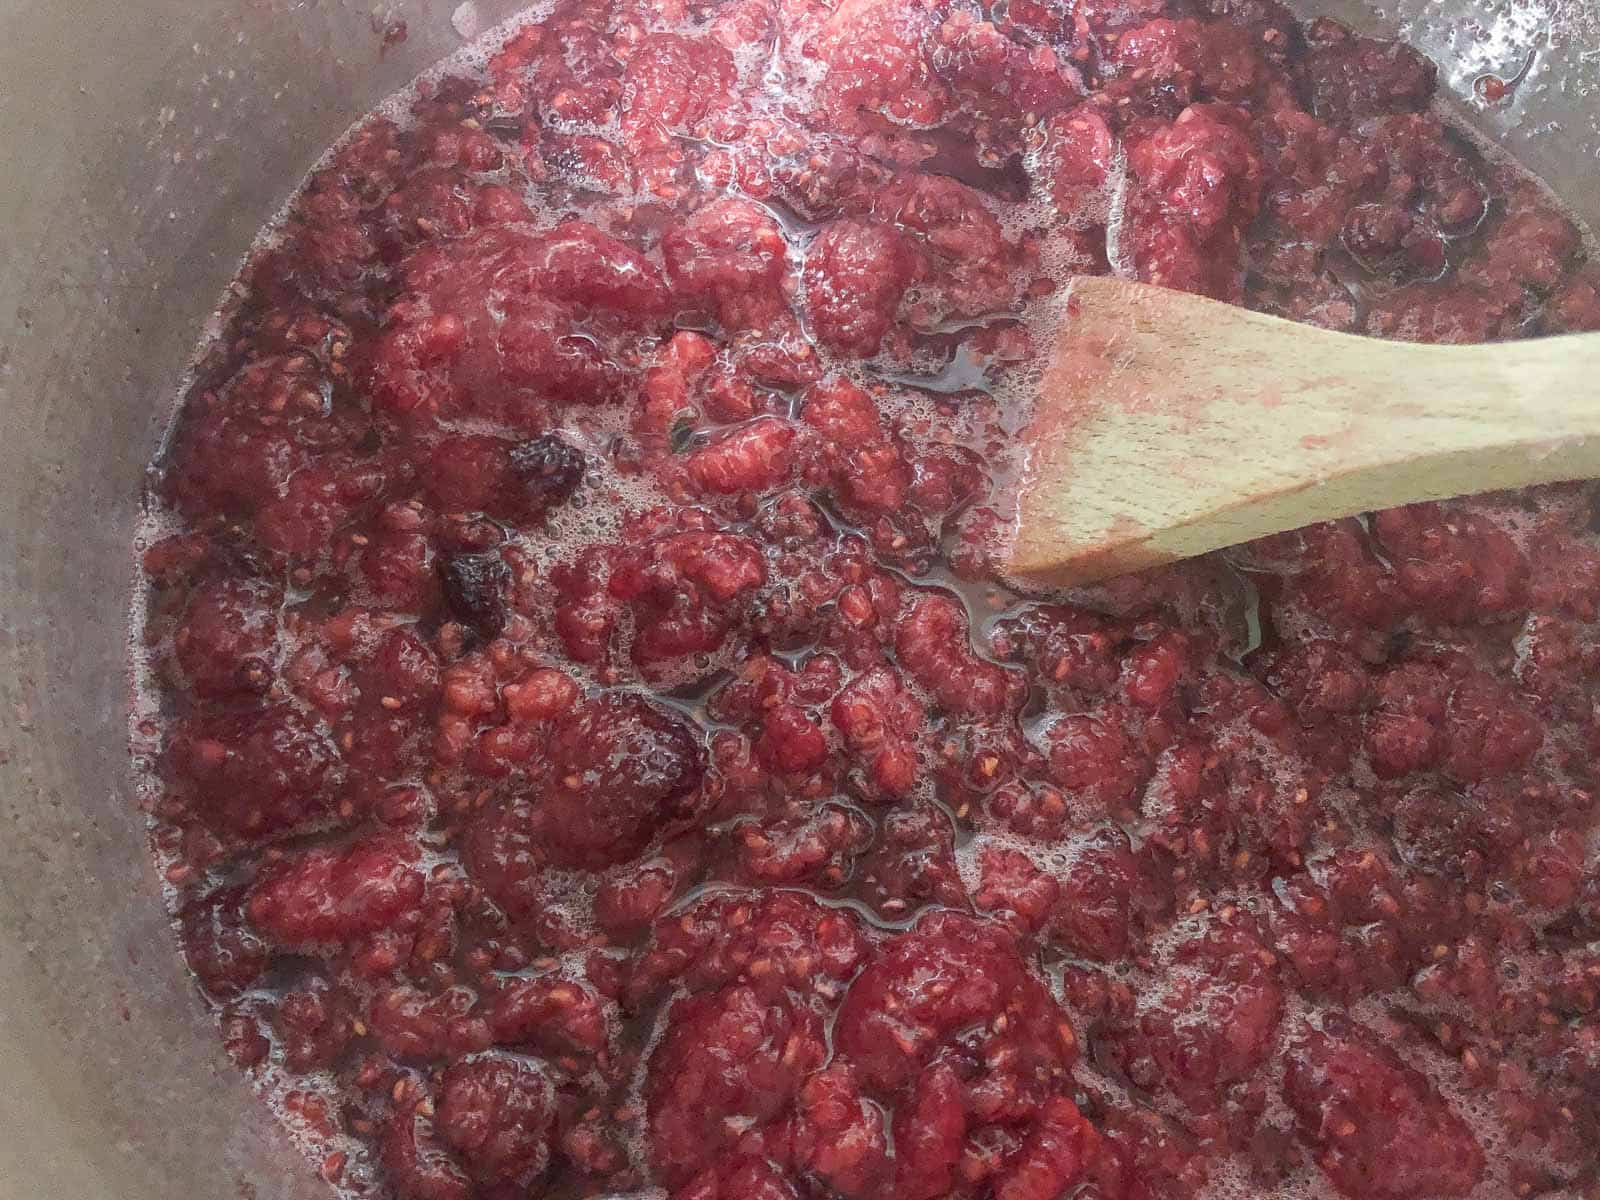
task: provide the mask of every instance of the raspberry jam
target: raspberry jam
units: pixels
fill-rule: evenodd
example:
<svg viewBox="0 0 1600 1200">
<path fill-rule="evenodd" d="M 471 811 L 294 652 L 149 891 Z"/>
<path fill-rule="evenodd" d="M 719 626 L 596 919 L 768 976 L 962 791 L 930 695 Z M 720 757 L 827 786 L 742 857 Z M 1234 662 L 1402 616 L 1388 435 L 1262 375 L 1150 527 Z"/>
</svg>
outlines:
<svg viewBox="0 0 1600 1200">
<path fill-rule="evenodd" d="M 183 947 L 227 1044 L 331 1183 L 353 1196 L 438 1200 L 639 1196 L 677 1200 L 1140 1200 L 1592 1196 L 1600 1186 L 1600 861 L 1593 763 L 1600 752 L 1600 496 L 1586 483 L 1373 513 L 1069 594 L 1023 595 L 997 575 L 1021 428 L 1070 275 L 1114 271 L 1331 327 L 1434 342 L 1600 328 L 1600 295 L 1578 231 L 1524 173 L 1486 155 L 1434 112 L 1435 69 L 1410 48 L 1295 19 L 1275 0 L 722 0 L 563 0 L 443 68 L 357 126 L 322 163 L 246 264 L 201 355 L 156 482 L 143 554 L 148 808 Z"/>
</svg>

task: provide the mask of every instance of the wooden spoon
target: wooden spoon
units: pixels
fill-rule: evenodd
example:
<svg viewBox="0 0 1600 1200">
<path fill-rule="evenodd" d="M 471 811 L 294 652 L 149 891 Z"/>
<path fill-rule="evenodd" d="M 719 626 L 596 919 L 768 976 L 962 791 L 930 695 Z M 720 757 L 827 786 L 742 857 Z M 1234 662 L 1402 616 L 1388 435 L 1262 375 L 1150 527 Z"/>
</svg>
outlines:
<svg viewBox="0 0 1600 1200">
<path fill-rule="evenodd" d="M 1030 581 L 1060 586 L 1086 583 L 1325 520 L 1416 501 L 1600 475 L 1600 333 L 1471 346 L 1405 344 L 1325 331 L 1177 291 L 1113 278 L 1083 277 L 1070 284 L 1068 307 L 1030 431 L 1010 571 Z"/>
</svg>

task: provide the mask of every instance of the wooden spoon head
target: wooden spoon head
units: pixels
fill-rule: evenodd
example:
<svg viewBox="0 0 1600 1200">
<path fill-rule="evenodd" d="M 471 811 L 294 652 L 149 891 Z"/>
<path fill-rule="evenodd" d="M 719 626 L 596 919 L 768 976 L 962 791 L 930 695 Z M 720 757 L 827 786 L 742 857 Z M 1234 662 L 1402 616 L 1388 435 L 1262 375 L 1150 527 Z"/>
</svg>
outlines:
<svg viewBox="0 0 1600 1200">
<path fill-rule="evenodd" d="M 1206 298 L 1114 278 L 1083 277 L 1070 285 L 1067 311 L 1026 437 L 1028 458 L 1020 490 L 1017 533 L 1011 556 L 1011 572 L 1038 582 L 1062 585 L 1085 583 L 1168 562 L 1229 543 L 1204 535 L 1197 541 L 1174 535 L 1197 516 L 1260 482 L 1241 473 L 1241 453 L 1253 427 L 1269 419 L 1277 397 L 1243 387 L 1253 381 L 1268 350 L 1256 340 L 1239 341 L 1239 322 L 1256 315 Z"/>
<path fill-rule="evenodd" d="M 1177 560 L 1326 519 L 1414 501 L 1591 475 L 1600 469 L 1600 406 L 1586 400 L 1600 374 L 1600 334 L 1474 347 L 1427 346 L 1381 341 L 1297 324 L 1194 295 L 1114 278 L 1084 277 L 1072 282 L 1063 323 L 1029 431 L 1009 572 L 1031 582 L 1066 587 Z"/>
</svg>

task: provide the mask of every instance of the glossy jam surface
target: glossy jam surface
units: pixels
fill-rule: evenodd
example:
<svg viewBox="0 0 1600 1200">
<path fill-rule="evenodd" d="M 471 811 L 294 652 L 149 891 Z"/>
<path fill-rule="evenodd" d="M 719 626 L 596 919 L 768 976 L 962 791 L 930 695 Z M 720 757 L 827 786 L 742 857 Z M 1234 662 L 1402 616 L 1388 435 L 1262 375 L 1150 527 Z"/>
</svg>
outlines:
<svg viewBox="0 0 1600 1200">
<path fill-rule="evenodd" d="M 1486 160 L 1432 112 L 1434 69 L 1410 49 L 1295 20 L 1273 0 L 842 0 L 567 0 L 360 125 L 315 173 L 235 284 L 163 460 L 146 568 L 151 813 L 186 952 L 235 1060 L 258 1076 L 327 1179 L 358 1195 L 414 1200 L 668 1196 L 676 1200 L 1171 1200 L 1246 1197 L 1590 1196 L 1600 1183 L 1600 890 L 1592 761 L 1600 750 L 1600 553 L 1593 488 L 1582 484 L 1376 513 L 1065 596 L 1021 596 L 993 568 L 1038 358 L 1071 273 L 1115 271 L 1343 329 L 1453 342 L 1600 327 L 1600 298 L 1577 231 L 1524 175 Z"/>
</svg>

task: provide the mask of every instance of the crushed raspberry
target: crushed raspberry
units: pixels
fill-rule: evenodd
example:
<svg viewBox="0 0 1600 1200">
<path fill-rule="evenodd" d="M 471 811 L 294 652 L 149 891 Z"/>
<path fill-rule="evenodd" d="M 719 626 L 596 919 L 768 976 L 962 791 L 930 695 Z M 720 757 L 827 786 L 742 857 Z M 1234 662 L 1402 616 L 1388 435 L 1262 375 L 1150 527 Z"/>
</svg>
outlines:
<svg viewBox="0 0 1600 1200">
<path fill-rule="evenodd" d="M 1467 783 L 1500 776 L 1527 764 L 1544 739 L 1530 712 L 1514 697 L 1482 675 L 1473 675 L 1456 684 L 1447 702 L 1442 734 L 1446 746 L 1443 770 L 1458 782 Z"/>
<path fill-rule="evenodd" d="M 630 857 L 664 824 L 680 821 L 693 812 L 691 798 L 702 777 L 703 753 L 691 728 L 668 711 L 631 696 L 614 696 L 589 702 L 564 717 L 553 730 L 547 752 L 551 779 L 541 805 L 540 822 L 551 859 L 566 865 L 604 865 Z"/>
<path fill-rule="evenodd" d="M 934 74 L 929 53 L 937 17 L 932 7 L 901 0 L 850 0 L 833 11 L 809 49 L 827 64 L 823 103 L 846 130 L 874 116 L 912 126 L 937 124 L 952 102 L 943 83 Z"/>
<path fill-rule="evenodd" d="M 698 210 L 686 223 L 667 233 L 662 243 L 670 281 L 683 293 L 702 298 L 728 328 L 762 327 L 789 308 L 782 288 L 788 265 L 788 244 L 777 222 L 765 210 L 747 202 L 723 199 Z"/>
<path fill-rule="evenodd" d="M 221 832 L 254 839 L 305 830 L 327 820 L 332 804 L 332 787 L 339 775 L 339 757 L 325 730 L 284 705 L 191 723 L 169 745 L 169 759 L 177 782 L 189 795 L 187 804 L 201 821 Z"/>
<path fill-rule="evenodd" d="M 831 704 L 831 718 L 852 753 L 857 757 L 873 790 L 893 798 L 909 795 L 916 781 L 918 766 L 915 739 L 924 724 L 924 710 L 895 673 L 880 667 L 857 677 L 839 692 Z"/>
<path fill-rule="evenodd" d="M 809 315 L 816 337 L 826 347 L 844 355 L 860 357 L 875 355 L 896 321 L 900 302 L 915 273 L 912 251 L 902 236 L 887 225 L 851 219 L 832 222 L 821 231 L 806 258 L 805 281 Z"/>
<path fill-rule="evenodd" d="M 402 914 L 414 909 L 422 893 L 422 876 L 408 863 L 409 851 L 403 844 L 385 840 L 359 843 L 342 852 L 316 850 L 285 860 L 281 866 L 264 873 L 253 888 L 245 907 L 251 923 L 278 943 L 285 945 L 345 941 L 395 925 Z"/>
<path fill-rule="evenodd" d="M 836 886 L 850 875 L 854 858 L 872 842 L 870 822 L 861 814 L 841 806 L 827 805 L 762 822 L 743 821 L 732 830 L 731 840 L 739 876 L 754 882 L 797 884 L 812 882 L 825 886 Z"/>
<path fill-rule="evenodd" d="M 1391 111 L 1421 110 L 1433 96 L 1436 73 L 1434 65 L 1406 44 L 1359 37 L 1329 21 L 1317 21 L 1308 30 L 1309 51 L 1302 67 L 1313 110 L 1320 117 L 1348 118 L 1369 116 Z"/>
<path fill-rule="evenodd" d="M 435 996 L 407 987 L 391 989 L 375 996 L 367 1014 L 367 1025 L 387 1053 L 400 1060 L 423 1060 L 486 1049 L 491 1040 L 488 1024 L 476 1011 L 477 998 L 471 990 L 464 987 L 449 988 Z"/>
<path fill-rule="evenodd" d="M 477 510 L 508 519 L 530 519 L 569 499 L 583 478 L 583 455 L 554 434 L 512 444 L 478 434 L 442 439 L 428 462 L 430 489 L 444 507 L 457 510 Z"/>
<path fill-rule="evenodd" d="M 621 123 L 625 135 L 637 149 L 655 148 L 667 133 L 695 130 L 718 105 L 725 101 L 734 82 L 735 68 L 730 49 L 713 40 L 670 34 L 653 34 L 631 50 L 622 78 Z"/>
<path fill-rule="evenodd" d="M 1295 1114 L 1300 1136 L 1314 1149 L 1319 1164 L 1346 1194 L 1379 1196 L 1399 1200 L 1431 1195 L 1464 1196 L 1476 1185 L 1484 1166 L 1483 1151 L 1464 1122 L 1432 1088 L 1424 1076 L 1403 1064 L 1392 1052 L 1376 1046 L 1357 1034 L 1308 1033 L 1289 1061 L 1284 1094 Z"/>
<path fill-rule="evenodd" d="M 1143 1000 L 1142 1010 L 1121 1049 L 1129 1076 L 1145 1086 L 1163 1085 L 1197 1105 L 1215 1104 L 1229 1087 L 1245 1080 L 1269 1058 L 1282 1007 L 1281 991 L 1272 971 L 1274 955 L 1247 933 L 1212 933 L 1181 944 L 1173 955 L 1165 987 Z"/>
<path fill-rule="evenodd" d="M 641 625 L 635 636 L 632 658 L 642 667 L 676 660 L 686 654 L 714 652 L 722 645 L 734 623 L 734 601 L 746 598 L 767 581 L 767 567 L 758 545 L 737 534 L 692 531 L 667 535 L 640 546 L 625 547 L 618 555 L 609 580 L 609 593 L 617 599 L 630 602 Z"/>
<path fill-rule="evenodd" d="M 606 1004 L 591 991 L 569 980 L 544 976 L 515 981 L 497 996 L 486 1020 L 497 1042 L 533 1045 L 553 1055 L 594 1057 L 605 1051 L 609 1038 Z"/>
<path fill-rule="evenodd" d="M 1156 898 L 1126 835 L 1120 829 L 1108 828 L 1065 845 L 1059 866 L 1052 860 L 1042 867 L 1024 852 L 987 846 L 980 857 L 982 884 L 974 898 L 980 906 L 1013 921 L 1050 944 L 1098 960 L 1113 961 L 1127 954 L 1140 911 Z"/>
<path fill-rule="evenodd" d="M 1062 1078 L 1076 1056 L 1077 1044 L 1071 1027 L 1040 984 L 1029 976 L 1012 938 L 1001 929 L 953 914 L 934 913 L 924 918 L 915 929 L 886 946 L 848 993 L 835 1035 L 839 1047 L 862 1072 L 867 1084 L 890 1095 L 909 1084 L 938 1050 L 976 1024 L 993 1048 L 992 1095 L 985 1091 L 983 1100 L 1000 1108 L 1022 1103 L 1034 1087 Z"/>
<path fill-rule="evenodd" d="M 1580 248 L 1580 235 L 1575 225 L 1557 210 L 1533 187 L 1523 187 L 1514 192 L 1508 200 L 1506 215 L 1486 233 L 1485 262 L 1474 265 L 1465 272 L 1468 278 L 1488 283 L 1512 283 L 1543 291 L 1550 289 L 1563 279 Z"/>
<path fill-rule="evenodd" d="M 794 426 L 779 418 L 764 416 L 720 435 L 692 453 L 686 460 L 685 469 L 699 493 L 742 494 L 768 492 L 788 482 L 794 466 L 793 445 L 796 437 Z"/>
<path fill-rule="evenodd" d="M 212 994 L 221 997 L 232 996 L 253 984 L 265 969 L 269 958 L 266 945 L 245 921 L 243 891 L 235 888 L 196 898 L 187 905 L 180 915 L 182 943 L 188 963 L 204 987 Z"/>
<path fill-rule="evenodd" d="M 1092 807 L 1113 814 L 1126 811 L 1149 771 L 1148 762 L 1137 743 L 1129 738 L 1115 711 L 1102 714 L 1075 714 L 1061 718 L 1048 732 L 1048 760 L 1051 779 L 1063 789 L 1082 795 Z"/>
<path fill-rule="evenodd" d="M 1143 184 L 1140 201 L 1132 211 L 1134 259 L 1141 280 L 1234 301 L 1243 298 L 1242 234 L 1259 209 L 1263 172 L 1259 157 L 1248 137 L 1246 120 L 1241 109 L 1222 105 L 1192 105 L 1179 114 L 1174 123 L 1133 144 L 1128 162 Z"/>
<path fill-rule="evenodd" d="M 1006 240 L 998 220 L 986 209 L 978 192 L 955 179 L 926 175 L 913 177 L 886 190 L 875 202 L 875 209 L 904 234 L 921 265 L 917 272 L 932 303 L 922 302 L 907 314 L 919 326 L 931 326 L 951 316 L 968 317 L 1012 309 L 1026 273 L 1021 251 Z"/>
<path fill-rule="evenodd" d="M 659 856 L 645 859 L 632 868 L 601 883 L 594 898 L 595 920 L 614 938 L 624 939 L 645 929 L 684 888 L 700 866 L 699 846 L 689 839 L 668 843 Z"/>
<path fill-rule="evenodd" d="M 1551 327 L 1551 332 L 1579 332 L 1600 329 L 1600 291 L 1591 280 L 1584 279 L 1571 279 L 1558 290 L 1546 310 L 1546 319 Z"/>
<path fill-rule="evenodd" d="M 402 1200 L 470 1200 L 474 1190 L 471 1181 L 451 1150 L 435 1134 L 432 1120 L 420 1114 L 417 1103 L 398 1106 L 389 1119 L 381 1145 L 380 1158 L 386 1180 Z"/>
<path fill-rule="evenodd" d="M 928 1200 L 949 1194 L 954 1184 L 966 1123 L 960 1078 L 952 1067 L 940 1063 L 917 1079 L 911 1101 L 898 1110 L 896 1124 L 896 1150 L 895 1195 L 910 1200 Z"/>
<path fill-rule="evenodd" d="M 1051 117 L 1046 127 L 1048 135 L 1045 150 L 1052 196 L 1057 207 L 1064 215 L 1093 214 L 1097 205 L 1105 203 L 1101 190 L 1109 181 L 1116 148 L 1113 134 L 1103 117 L 1088 105 Z"/>
<path fill-rule="evenodd" d="M 1123 274 L 1343 331 L 1446 344 L 1600 328 L 1600 284 L 1580 230 L 1531 178 L 1451 125 L 1420 53 L 1263 0 L 842 0 L 555 0 L 455 75 L 429 77 L 357 127 L 315 171 L 232 287 L 155 474 L 138 649 L 154 746 L 141 792 L 181 947 L 235 1061 L 252 1072 L 331 1174 L 378 1200 L 647 1196 L 684 1200 L 1195 1200 L 1218 1196 L 1577 1196 L 1600 1174 L 1600 873 L 1593 860 L 1600 809 L 1600 523 L 1592 481 L 1421 503 L 1321 524 L 1072 592 L 1024 593 L 1002 575 L 1029 410 L 1073 274 Z"/>
<path fill-rule="evenodd" d="M 796 1166 L 809 1170 L 843 1196 L 852 1198 L 870 1195 L 886 1174 L 889 1135 L 882 1111 L 862 1095 L 854 1073 L 846 1063 L 836 1063 L 811 1075 L 797 1093 L 795 1114 L 780 1135 L 789 1137 Z"/>
<path fill-rule="evenodd" d="M 1457 622 L 1490 619 L 1520 606 L 1526 572 L 1525 559 L 1513 541 L 1491 521 L 1473 514 L 1455 514 L 1436 505 L 1420 504 L 1375 515 L 1374 534 L 1397 569 L 1397 580 L 1402 590 L 1414 604 L 1442 622 Z"/>
<path fill-rule="evenodd" d="M 697 992 L 738 980 L 752 984 L 764 995 L 776 994 L 775 990 L 794 990 L 835 1000 L 867 957 L 868 944 L 857 918 L 847 910 L 828 908 L 801 893 L 790 891 L 731 891 L 706 898 L 677 915 L 663 916 L 635 966 L 629 993 L 642 999 L 655 994 L 668 983 L 678 981 Z"/>
<path fill-rule="evenodd" d="M 469 1058 L 449 1068 L 441 1079 L 434 1126 L 442 1139 L 457 1151 L 475 1178 L 491 1183 L 514 1180 L 526 1185 L 541 1174 L 549 1158 L 548 1136 L 554 1115 L 554 1093 L 550 1082 L 538 1069 L 509 1059 Z"/>
<path fill-rule="evenodd" d="M 955 712 L 992 715 L 1014 704 L 1020 680 L 1005 669 L 977 658 L 970 644 L 967 619 L 956 600 L 948 596 L 932 594 L 915 601 L 899 625 L 895 640 L 896 651 L 912 678 L 925 687 L 940 705 Z"/>
<path fill-rule="evenodd" d="M 737 1145 L 789 1105 L 804 1076 L 822 1064 L 826 1054 L 823 1029 L 814 1011 L 781 1000 L 763 1001 L 752 987 L 732 984 L 723 990 L 680 1000 L 667 1011 L 668 1030 L 653 1057 L 647 1096 L 653 1163 L 668 1182 L 680 1182 Z"/>
<path fill-rule="evenodd" d="M 1025 1141 L 996 1177 L 994 1191 L 995 1200 L 1039 1200 L 1068 1191 L 1086 1178 L 1099 1153 L 1100 1135 L 1069 1098 L 1057 1096 L 1047 1102 L 1039 1121 L 1030 1131 Z"/>
<path fill-rule="evenodd" d="M 860 862 L 857 870 L 862 898 L 887 915 L 900 916 L 913 908 L 929 904 L 960 905 L 964 894 L 954 856 L 954 831 L 947 815 L 932 805 L 893 811 L 882 817 L 877 844 Z"/>
<path fill-rule="evenodd" d="M 729 1161 L 706 1169 L 672 1195 L 674 1200 L 797 1200 L 797 1194 L 792 1184 L 759 1157 Z"/>
<path fill-rule="evenodd" d="M 274 672 L 270 654 L 277 628 L 276 610 L 282 598 L 272 586 L 254 580 L 217 580 L 196 590 L 191 596 L 186 614 L 173 639 L 177 661 L 196 692 L 207 695 L 226 695 L 237 692 L 260 693 L 268 689 Z"/>
<path fill-rule="evenodd" d="M 329 1068 L 341 1059 L 355 1035 L 355 1018 L 349 1010 L 347 999 L 324 978 L 313 975 L 299 988 L 286 994 L 276 1006 L 270 1023 L 283 1049 L 284 1063 L 291 1071 L 306 1072 Z"/>
</svg>

